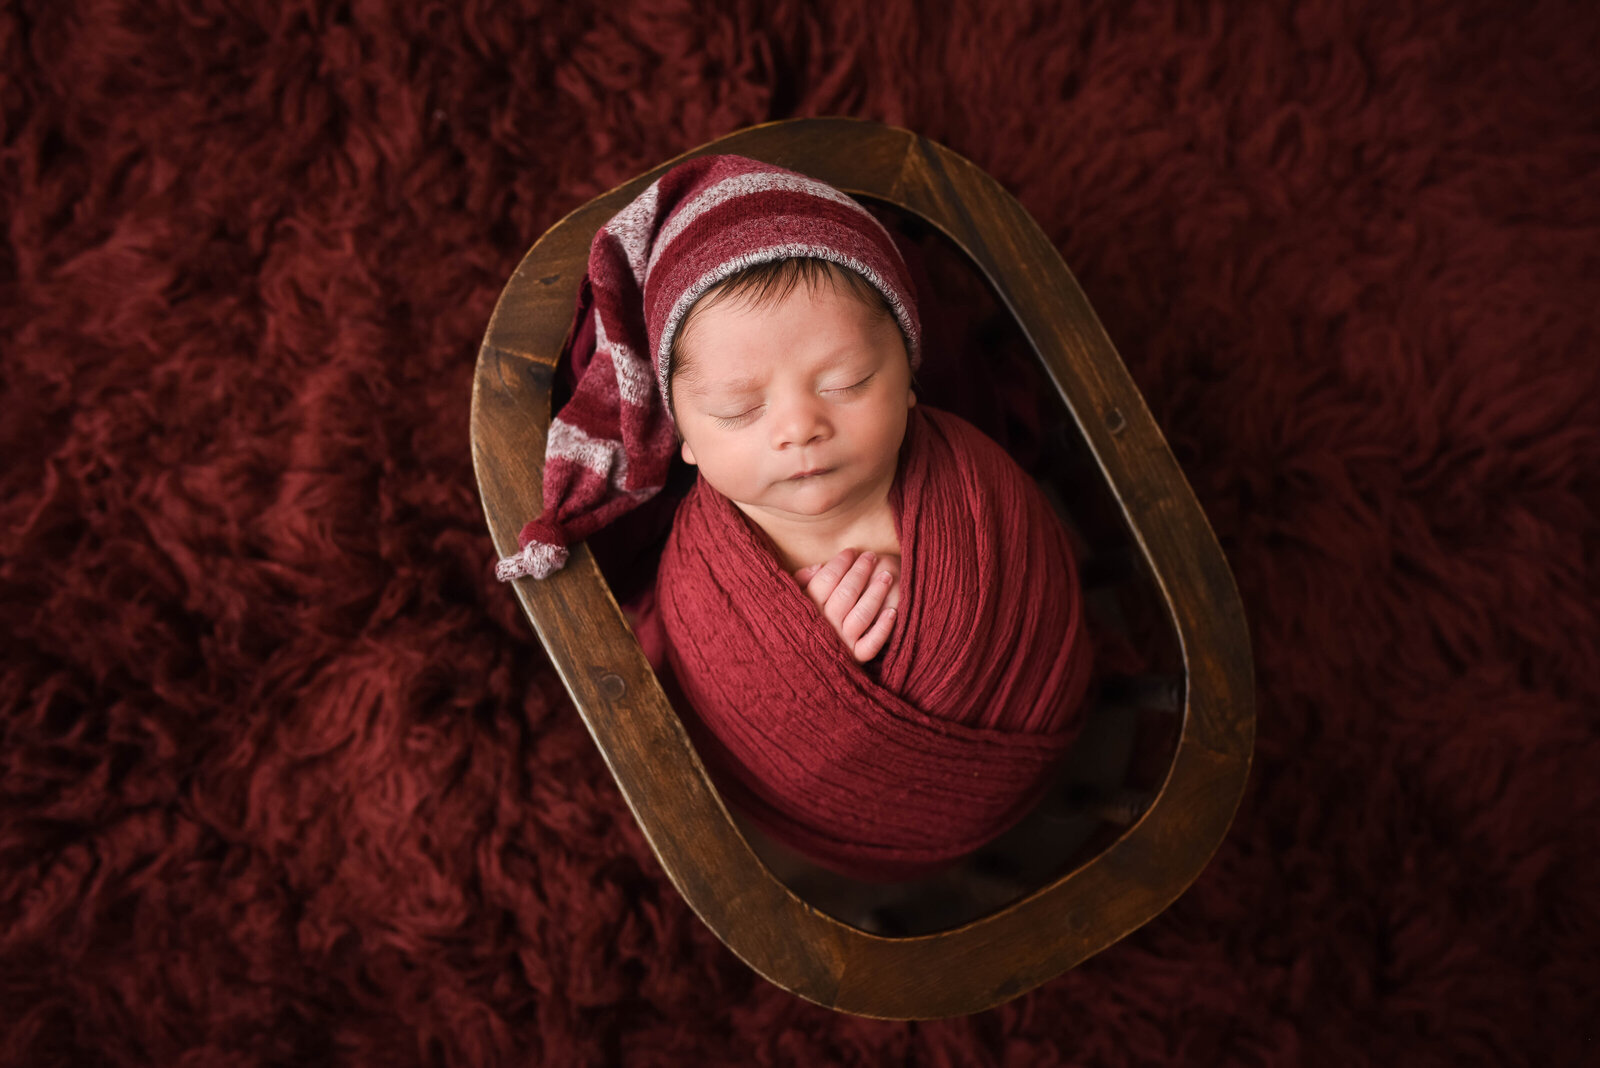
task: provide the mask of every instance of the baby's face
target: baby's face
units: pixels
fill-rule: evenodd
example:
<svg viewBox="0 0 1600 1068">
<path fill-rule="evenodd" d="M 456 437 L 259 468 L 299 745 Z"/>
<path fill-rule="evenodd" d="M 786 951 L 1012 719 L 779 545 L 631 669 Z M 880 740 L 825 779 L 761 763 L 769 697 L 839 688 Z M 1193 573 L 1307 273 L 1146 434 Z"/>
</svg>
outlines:
<svg viewBox="0 0 1600 1068">
<path fill-rule="evenodd" d="M 844 516 L 884 498 L 893 480 L 910 407 L 915 403 L 903 337 L 892 319 L 867 306 L 842 286 L 799 284 L 779 302 L 756 308 L 738 297 L 694 309 L 680 343 L 685 366 L 673 379 L 673 395 L 684 460 L 697 466 L 708 483 L 755 519 L 802 520 Z"/>
</svg>

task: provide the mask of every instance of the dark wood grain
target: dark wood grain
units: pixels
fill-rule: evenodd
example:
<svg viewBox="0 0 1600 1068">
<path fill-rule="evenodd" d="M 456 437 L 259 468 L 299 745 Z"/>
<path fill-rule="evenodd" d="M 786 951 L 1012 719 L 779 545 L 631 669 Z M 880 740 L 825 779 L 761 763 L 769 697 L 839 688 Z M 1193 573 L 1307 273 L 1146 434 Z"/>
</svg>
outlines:
<svg viewBox="0 0 1600 1068">
<path fill-rule="evenodd" d="M 916 214 L 938 228 L 971 258 L 1021 326 L 1118 504 L 1182 651 L 1181 726 L 1171 766 L 1142 817 L 1090 861 L 1007 906 L 952 929 L 897 939 L 869 933 L 812 908 L 773 875 L 736 828 L 587 548 L 578 547 L 567 567 L 544 582 L 518 581 L 517 595 L 665 872 L 693 910 L 742 959 L 774 983 L 818 1004 L 865 1016 L 905 1019 L 965 1015 L 1003 1002 L 1080 963 L 1158 915 L 1196 878 L 1227 832 L 1248 775 L 1254 736 L 1253 670 L 1248 633 L 1233 576 L 1196 499 L 1108 337 L 1057 250 L 1014 198 L 967 159 L 907 131 L 854 120 L 816 118 L 742 130 L 687 155 L 728 151 L 774 162 Z M 553 369 L 564 342 L 593 232 L 676 159 L 587 203 L 555 225 L 529 252 L 500 297 L 480 351 L 473 391 L 471 438 L 480 493 L 496 551 L 510 554 L 522 523 L 539 512 L 541 467 Z"/>
</svg>

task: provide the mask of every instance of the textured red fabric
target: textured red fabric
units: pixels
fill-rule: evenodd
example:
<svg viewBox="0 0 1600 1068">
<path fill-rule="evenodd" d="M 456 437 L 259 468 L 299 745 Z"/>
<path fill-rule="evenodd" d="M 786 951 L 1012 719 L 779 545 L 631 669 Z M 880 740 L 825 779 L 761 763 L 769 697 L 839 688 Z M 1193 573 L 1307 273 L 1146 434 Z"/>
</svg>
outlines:
<svg viewBox="0 0 1600 1068">
<path fill-rule="evenodd" d="M 902 553 L 902 612 L 880 661 L 859 665 L 739 510 L 701 480 L 680 508 L 658 572 L 657 599 L 675 678 L 692 707 L 684 713 L 714 775 L 767 832 L 827 867 L 864 879 L 887 881 L 928 875 L 996 837 L 1028 811 L 1078 731 L 1093 660 L 1071 544 L 1043 495 L 1001 449 L 960 418 L 924 405 L 913 408 L 891 497 Z"/>
<path fill-rule="evenodd" d="M 972 3 L 624 0 L 604 5 L 287 0 L 0 3 L 0 1062 L 9 1065 L 1193 1065 L 1574 1065 L 1592 1060 L 1600 933 L 1600 722 L 1599 183 L 1600 13 L 1591 2 Z M 590 197 L 715 136 L 769 118 L 842 113 L 899 123 L 962 152 L 1018 196 L 1073 267 L 1191 483 L 1238 578 L 1257 663 L 1258 747 L 1235 826 L 1197 883 L 1150 925 L 1029 996 L 969 1019 L 909 1025 L 840 1017 L 766 985 L 706 930 L 666 880 L 513 598 L 495 581 L 467 443 L 472 364 L 497 295 L 539 233 Z"/>
<path fill-rule="evenodd" d="M 542 473 L 543 511 L 519 532 L 519 553 L 500 561 L 495 572 L 503 581 L 523 576 L 543 578 L 566 564 L 566 547 L 615 521 L 664 488 L 677 443 L 669 402 L 670 356 L 675 337 L 699 297 L 735 272 L 758 264 L 797 258 L 825 259 L 860 273 L 878 289 L 900 324 L 913 368 L 919 363 L 921 332 L 907 270 L 888 232 L 865 208 L 830 186 L 790 170 L 735 155 L 707 155 L 680 163 L 649 185 L 595 233 L 579 300 L 582 323 L 568 357 L 578 374 L 572 396 L 550 423 Z"/>
</svg>

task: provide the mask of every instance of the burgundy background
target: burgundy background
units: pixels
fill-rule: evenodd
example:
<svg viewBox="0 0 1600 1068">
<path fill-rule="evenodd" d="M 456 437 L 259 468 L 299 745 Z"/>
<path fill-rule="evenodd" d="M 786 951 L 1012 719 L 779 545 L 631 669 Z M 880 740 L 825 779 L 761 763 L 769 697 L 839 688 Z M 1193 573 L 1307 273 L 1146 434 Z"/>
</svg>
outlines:
<svg viewBox="0 0 1600 1068">
<path fill-rule="evenodd" d="M 1574 1063 L 1595 1056 L 1600 884 L 1596 863 L 1600 412 L 1594 308 L 1600 300 L 1600 23 L 1591 4 L 1407 3 L 997 5 L 852 4 L 635 2 L 598 15 L 582 4 L 165 2 L 106 1 L 0 8 L 0 192 L 6 235 L 0 267 L 0 1059 L 9 1064 L 675 1064 Z M 1080 968 L 1006 1007 L 967 1019 L 910 1025 L 849 1019 L 799 1001 L 755 977 L 691 915 L 660 872 L 508 590 L 496 585 L 468 457 L 467 408 L 474 353 L 496 296 L 526 247 L 566 210 L 667 157 L 743 125 L 810 113 L 863 115 L 915 128 L 975 160 L 1021 197 L 1074 267 L 1195 488 L 1233 565 L 1250 616 L 1259 680 L 1258 762 L 1234 830 L 1201 880 L 1161 918 Z"/>
</svg>

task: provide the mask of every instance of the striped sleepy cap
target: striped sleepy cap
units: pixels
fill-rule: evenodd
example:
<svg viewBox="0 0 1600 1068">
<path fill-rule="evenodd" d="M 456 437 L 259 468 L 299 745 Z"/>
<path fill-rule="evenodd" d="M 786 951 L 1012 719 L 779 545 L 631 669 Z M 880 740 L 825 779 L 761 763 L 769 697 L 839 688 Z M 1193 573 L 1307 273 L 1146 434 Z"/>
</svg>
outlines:
<svg viewBox="0 0 1600 1068">
<path fill-rule="evenodd" d="M 592 353 L 571 352 L 579 377 L 572 398 L 551 423 L 543 472 L 543 512 L 521 530 L 519 552 L 498 562 L 499 579 L 542 578 L 565 565 L 569 543 L 583 539 L 661 490 L 678 443 L 667 401 L 672 343 L 696 301 L 720 281 L 757 264 L 797 258 L 819 258 L 858 273 L 880 292 L 900 325 L 913 368 L 920 359 L 920 327 L 907 268 L 886 229 L 857 202 L 827 184 L 789 170 L 739 156 L 715 155 L 688 160 L 665 173 L 600 229 L 591 245 L 588 274 L 594 344 Z"/>
</svg>

